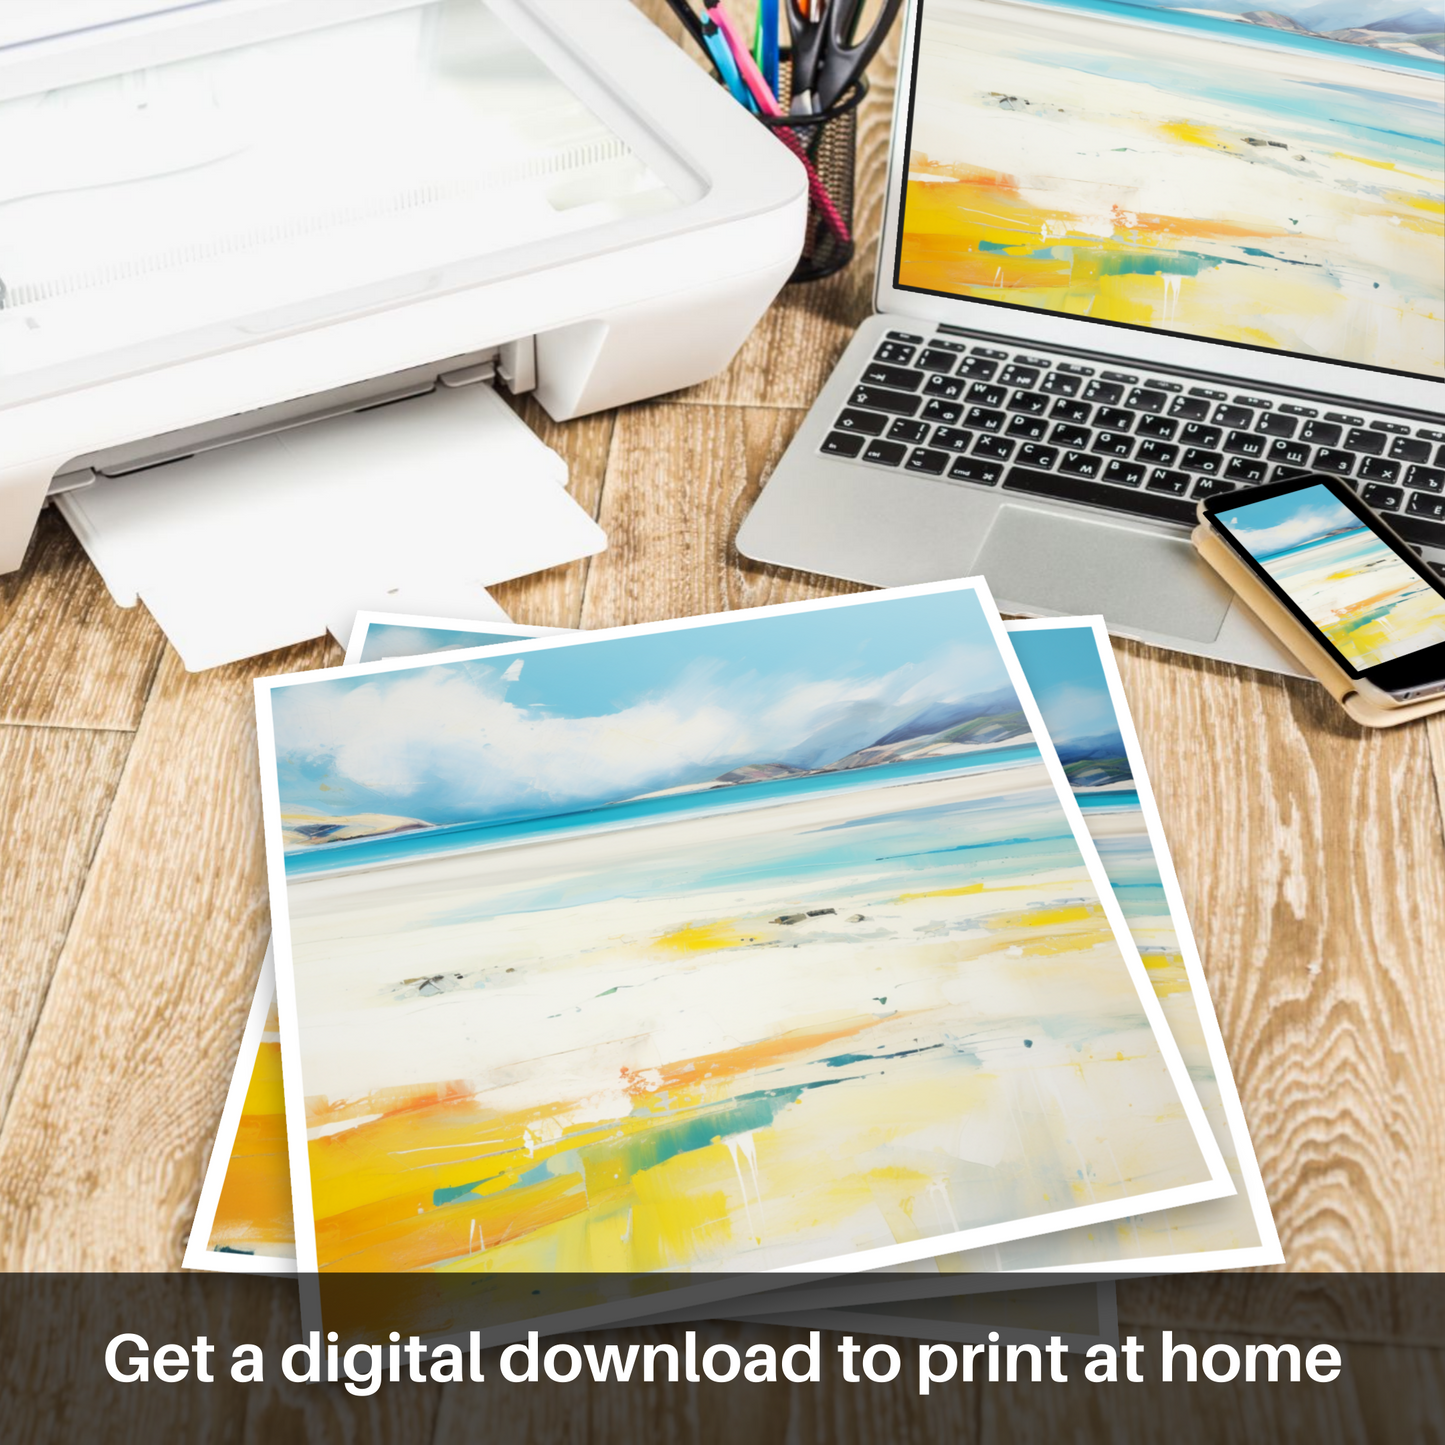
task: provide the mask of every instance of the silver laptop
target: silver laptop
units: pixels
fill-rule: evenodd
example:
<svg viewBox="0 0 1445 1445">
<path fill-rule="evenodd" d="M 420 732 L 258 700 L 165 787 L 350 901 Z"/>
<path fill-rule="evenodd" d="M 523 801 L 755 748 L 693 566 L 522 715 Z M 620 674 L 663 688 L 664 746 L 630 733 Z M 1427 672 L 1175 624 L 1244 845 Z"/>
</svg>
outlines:
<svg viewBox="0 0 1445 1445">
<path fill-rule="evenodd" d="M 860 327 L 740 531 L 738 549 L 755 560 L 886 586 L 984 573 L 1004 611 L 1033 615 L 1103 613 L 1113 632 L 1185 651 L 1286 672 L 1300 671 L 1194 556 L 1187 537 L 1201 496 L 1309 469 L 1346 477 L 1436 569 L 1445 573 L 1445 264 L 1442 47 L 1403 0 L 1396 29 L 1375 0 L 1332 4 L 1332 36 L 1272 10 L 1265 25 L 1226 13 L 1106 0 L 916 0 L 907 15 L 873 315 Z"/>
</svg>

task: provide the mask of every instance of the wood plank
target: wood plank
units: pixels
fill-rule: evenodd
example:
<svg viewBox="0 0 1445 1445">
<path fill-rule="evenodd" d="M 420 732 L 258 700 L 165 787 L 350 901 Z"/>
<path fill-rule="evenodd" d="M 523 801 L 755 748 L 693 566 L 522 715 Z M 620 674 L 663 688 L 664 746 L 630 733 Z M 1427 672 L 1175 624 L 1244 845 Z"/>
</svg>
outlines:
<svg viewBox="0 0 1445 1445">
<path fill-rule="evenodd" d="M 189 675 L 168 648 L 125 768 L 0 1135 L 0 1269 L 165 1269 L 178 1267 L 268 931 L 251 678 L 340 659 L 335 645 L 314 643 L 211 672 Z"/>
<path fill-rule="evenodd" d="M 5 883 L 0 892 L 0 928 L 5 966 L 0 972 L 0 1120 L 4 1117 L 45 1000 L 59 956 L 132 741 L 127 732 L 0 726 L 0 837 L 3 841 Z"/>
<path fill-rule="evenodd" d="M 582 625 L 592 629 L 863 590 L 837 580 L 744 563 L 733 547 L 734 534 L 802 417 L 796 411 L 654 403 L 619 412 L 599 519 L 609 535 L 609 550 L 594 560 L 587 582 Z"/>
<path fill-rule="evenodd" d="M 556 423 L 530 395 L 506 399 L 543 442 L 565 458 L 569 469 L 568 492 L 594 519 L 598 517 L 614 423 L 614 413 L 606 412 L 564 423 Z M 516 622 L 541 626 L 578 627 L 584 589 L 592 559 L 586 558 L 490 588 L 492 595 Z"/>
<path fill-rule="evenodd" d="M 1445 853 L 1425 727 L 1370 730 L 1355 726 L 1317 685 L 1119 642 L 1116 650 L 1287 1257 L 1293 1270 L 1445 1269 L 1445 1073 L 1439 1066 L 1439 1039 L 1445 1031 L 1445 978 L 1438 966 L 1438 940 L 1445 935 Z"/>
<path fill-rule="evenodd" d="M 143 607 L 117 608 L 65 522 L 53 508 L 44 510 L 22 568 L 0 578 L 0 722 L 134 731 L 163 646 L 160 630 Z"/>
</svg>

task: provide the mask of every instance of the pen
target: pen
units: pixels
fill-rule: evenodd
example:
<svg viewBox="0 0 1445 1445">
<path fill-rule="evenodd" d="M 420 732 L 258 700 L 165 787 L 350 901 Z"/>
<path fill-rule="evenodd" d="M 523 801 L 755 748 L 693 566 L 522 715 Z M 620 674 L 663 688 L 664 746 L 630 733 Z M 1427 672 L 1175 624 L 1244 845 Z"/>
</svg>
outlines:
<svg viewBox="0 0 1445 1445">
<path fill-rule="evenodd" d="M 740 71 L 736 48 L 714 18 L 711 6 L 707 16 L 700 23 L 702 43 L 724 83 L 738 101 L 754 111 L 759 107 L 751 88 L 746 84 Z"/>
</svg>

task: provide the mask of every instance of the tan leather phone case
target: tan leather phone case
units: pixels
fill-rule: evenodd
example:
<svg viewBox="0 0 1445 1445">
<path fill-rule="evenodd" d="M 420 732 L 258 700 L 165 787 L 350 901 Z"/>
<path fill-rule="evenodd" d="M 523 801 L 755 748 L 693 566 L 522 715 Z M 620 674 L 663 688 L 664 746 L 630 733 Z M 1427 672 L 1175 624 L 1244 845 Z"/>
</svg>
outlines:
<svg viewBox="0 0 1445 1445">
<path fill-rule="evenodd" d="M 1274 596 L 1236 556 L 1208 524 L 1202 522 L 1194 529 L 1192 540 L 1201 557 L 1215 569 L 1258 618 L 1343 706 L 1348 714 L 1360 724 L 1372 727 L 1390 727 L 1445 711 L 1445 696 L 1394 706 L 1381 706 L 1361 696 L 1353 679 L 1341 669 L 1320 642 L 1280 604 Z"/>
</svg>

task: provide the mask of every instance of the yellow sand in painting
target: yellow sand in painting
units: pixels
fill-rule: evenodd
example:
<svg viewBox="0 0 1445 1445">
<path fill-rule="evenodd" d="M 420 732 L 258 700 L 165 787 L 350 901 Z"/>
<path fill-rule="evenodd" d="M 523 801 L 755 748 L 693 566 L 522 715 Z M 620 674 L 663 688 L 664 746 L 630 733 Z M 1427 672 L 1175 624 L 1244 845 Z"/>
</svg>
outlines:
<svg viewBox="0 0 1445 1445">
<path fill-rule="evenodd" d="M 274 1002 L 260 1041 L 208 1242 L 209 1249 L 290 1256 L 295 1248 L 285 1123 L 280 1049 Z"/>
</svg>

